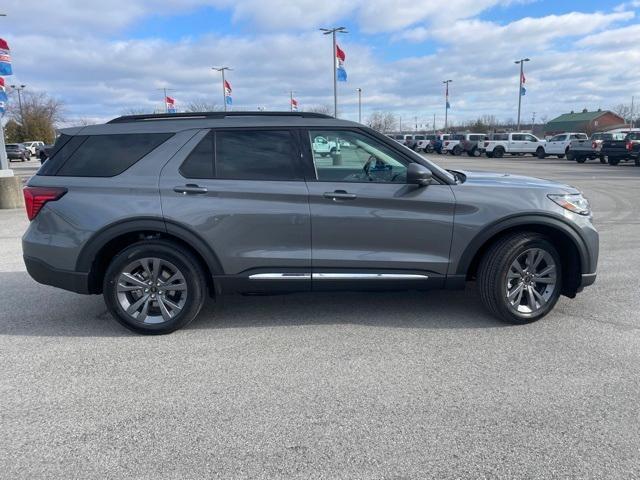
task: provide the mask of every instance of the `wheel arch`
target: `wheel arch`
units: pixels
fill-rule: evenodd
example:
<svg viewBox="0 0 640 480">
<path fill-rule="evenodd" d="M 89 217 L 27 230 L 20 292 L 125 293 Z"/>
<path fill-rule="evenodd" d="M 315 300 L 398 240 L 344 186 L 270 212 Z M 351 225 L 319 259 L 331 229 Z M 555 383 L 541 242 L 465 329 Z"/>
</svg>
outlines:
<svg viewBox="0 0 640 480">
<path fill-rule="evenodd" d="M 101 293 L 102 287 L 102 280 L 110 259 L 121 250 L 132 244 L 145 239 L 167 239 L 182 245 L 193 253 L 201 262 L 206 271 L 208 286 L 212 294 L 215 290 L 212 277 L 224 273 L 220 262 L 215 253 L 199 235 L 183 226 L 157 218 L 136 218 L 112 224 L 95 233 L 85 244 L 78 257 L 76 264 L 76 271 L 89 273 L 89 293 Z"/>
<path fill-rule="evenodd" d="M 571 297 L 575 296 L 580 287 L 582 273 L 590 271 L 590 259 L 585 242 L 577 231 L 570 225 L 558 218 L 544 215 L 522 215 L 499 221 L 487 227 L 474 237 L 463 253 L 459 262 L 456 275 L 463 276 L 468 280 L 474 279 L 481 259 L 492 244 L 506 235 L 521 232 L 533 232 L 542 234 L 550 238 L 560 253 L 564 275 L 562 294 Z"/>
</svg>

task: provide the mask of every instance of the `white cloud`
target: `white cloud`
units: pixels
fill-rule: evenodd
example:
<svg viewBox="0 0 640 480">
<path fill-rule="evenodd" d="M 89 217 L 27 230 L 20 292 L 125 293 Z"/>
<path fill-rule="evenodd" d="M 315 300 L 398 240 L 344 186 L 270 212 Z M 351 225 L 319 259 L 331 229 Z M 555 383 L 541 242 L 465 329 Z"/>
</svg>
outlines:
<svg viewBox="0 0 640 480">
<path fill-rule="evenodd" d="M 517 20 L 503 25 L 477 19 L 478 12 L 505 2 L 453 0 L 437 9 L 434 2 L 424 0 L 391 2 L 355 0 L 346 8 L 342 2 L 327 0 L 317 5 L 307 0 L 292 3 L 284 0 L 191 0 L 187 2 L 151 0 L 132 2 L 113 0 L 107 5 L 82 3 L 76 0 L 54 0 L 31 10 L 40 19 L 47 18 L 42 27 L 24 26 L 34 15 L 10 29 L 16 77 L 31 89 L 47 91 L 66 102 L 68 117 L 112 117 L 132 108 L 159 106 L 162 86 L 170 86 L 179 103 L 203 98 L 220 103 L 220 79 L 209 67 L 215 63 L 229 63 L 235 68 L 228 76 L 234 87 L 234 100 L 241 107 L 287 109 L 288 89 L 295 89 L 302 106 L 332 103 L 328 40 L 315 30 L 316 26 L 350 19 L 369 32 L 392 32 L 396 39 L 436 42 L 438 52 L 389 62 L 381 59 L 376 49 L 366 44 L 366 37 L 345 36 L 341 43 L 347 53 L 348 83 L 339 85 L 343 116 L 356 118 L 356 87 L 362 87 L 365 113 L 375 109 L 392 110 L 408 119 L 418 115 L 421 124 L 429 122 L 433 113 L 443 116 L 442 78 L 453 78 L 450 114 L 454 121 L 492 113 L 501 118 L 515 117 L 518 71 L 512 60 L 523 54 L 533 59 L 527 66 L 527 93 L 523 103 L 523 115 L 553 116 L 564 111 L 613 106 L 640 89 L 640 81 L 636 77 L 640 62 L 638 25 L 624 26 L 634 15 L 633 11 L 584 13 L 578 12 Z M 120 32 L 151 13 L 181 12 L 205 3 L 231 9 L 237 21 L 256 23 L 260 17 L 264 24 L 253 33 L 228 36 L 214 34 L 173 41 L 157 39 L 114 40 Z M 8 0 L 11 22 L 28 10 L 27 1 Z M 445 25 L 439 19 L 439 15 L 453 15 Z M 405 48 L 399 42 L 389 48 Z"/>
</svg>

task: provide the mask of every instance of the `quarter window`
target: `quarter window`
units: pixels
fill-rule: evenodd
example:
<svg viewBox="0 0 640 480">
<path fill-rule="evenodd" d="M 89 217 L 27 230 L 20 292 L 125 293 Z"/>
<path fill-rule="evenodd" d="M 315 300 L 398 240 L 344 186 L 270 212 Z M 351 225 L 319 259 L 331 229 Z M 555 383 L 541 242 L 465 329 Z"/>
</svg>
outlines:
<svg viewBox="0 0 640 480">
<path fill-rule="evenodd" d="M 406 164 L 397 153 L 382 143 L 361 133 L 350 131 L 334 131 L 316 130 L 310 132 L 311 148 L 318 181 L 349 182 L 406 183 Z"/>
<path fill-rule="evenodd" d="M 214 178 L 214 134 L 211 130 L 198 144 L 186 159 L 180 168 L 180 174 L 187 178 Z"/>
</svg>

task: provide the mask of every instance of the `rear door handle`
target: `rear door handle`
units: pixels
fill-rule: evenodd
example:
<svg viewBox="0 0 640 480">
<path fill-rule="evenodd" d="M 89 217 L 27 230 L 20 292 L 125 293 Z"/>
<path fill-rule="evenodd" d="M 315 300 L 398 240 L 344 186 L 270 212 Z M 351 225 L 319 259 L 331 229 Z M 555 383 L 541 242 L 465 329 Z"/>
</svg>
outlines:
<svg viewBox="0 0 640 480">
<path fill-rule="evenodd" d="M 349 193 L 343 190 L 337 190 L 333 192 L 326 192 L 323 194 L 324 198 L 335 200 L 352 200 L 357 198 L 356 194 Z"/>
<path fill-rule="evenodd" d="M 177 186 L 173 188 L 173 192 L 184 194 L 182 195 L 191 194 L 206 194 L 208 191 L 206 187 L 201 187 L 197 185 L 193 184 L 188 184 L 183 186 Z"/>
</svg>

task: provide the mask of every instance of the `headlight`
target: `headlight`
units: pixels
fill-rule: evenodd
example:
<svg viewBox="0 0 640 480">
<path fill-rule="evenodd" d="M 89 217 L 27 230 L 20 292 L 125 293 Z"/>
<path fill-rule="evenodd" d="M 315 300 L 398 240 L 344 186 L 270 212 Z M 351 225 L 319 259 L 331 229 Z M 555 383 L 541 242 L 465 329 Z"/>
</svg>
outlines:
<svg viewBox="0 0 640 480">
<path fill-rule="evenodd" d="M 580 194 L 549 194 L 547 197 L 560 206 L 574 213 L 586 216 L 592 214 L 588 200 Z"/>
</svg>

